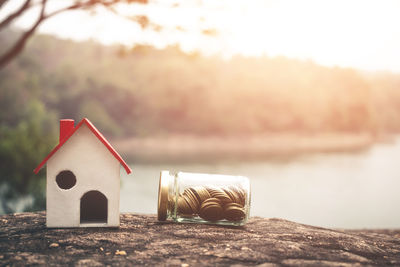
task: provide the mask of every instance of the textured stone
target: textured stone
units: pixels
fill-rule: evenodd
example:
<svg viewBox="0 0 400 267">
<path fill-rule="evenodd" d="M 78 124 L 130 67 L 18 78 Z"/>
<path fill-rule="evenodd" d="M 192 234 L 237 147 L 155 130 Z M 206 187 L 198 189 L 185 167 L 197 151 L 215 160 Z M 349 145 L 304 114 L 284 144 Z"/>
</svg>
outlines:
<svg viewBox="0 0 400 267">
<path fill-rule="evenodd" d="M 158 223 L 155 215 L 121 214 L 121 228 L 91 228 L 47 229 L 45 225 L 45 212 L 4 215 L 0 217 L 0 265 L 75 265 L 79 266 L 124 265 L 142 265 L 155 266 L 159 265 L 182 266 L 216 265 L 221 266 L 315 266 L 400 265 L 400 230 L 336 230 L 310 226 L 279 219 L 251 218 L 246 226 L 238 228 L 208 225 L 168 223 Z M 120 255 L 123 250 L 127 255 Z"/>
</svg>

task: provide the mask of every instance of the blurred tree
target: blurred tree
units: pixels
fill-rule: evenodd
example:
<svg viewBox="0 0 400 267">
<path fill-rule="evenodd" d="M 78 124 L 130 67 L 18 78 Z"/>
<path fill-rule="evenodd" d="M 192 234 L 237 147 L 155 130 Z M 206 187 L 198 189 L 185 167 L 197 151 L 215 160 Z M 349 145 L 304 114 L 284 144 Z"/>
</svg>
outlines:
<svg viewBox="0 0 400 267">
<path fill-rule="evenodd" d="M 45 157 L 52 147 L 52 144 L 56 143 L 56 138 L 55 116 L 48 113 L 42 104 L 37 100 L 32 100 L 27 103 L 27 108 L 22 108 L 22 113 L 19 121 L 14 125 L 7 125 L 3 123 L 0 126 L 0 199 L 3 211 L 7 213 L 15 211 L 17 205 L 21 198 L 32 197 L 33 202 L 27 208 L 30 210 L 39 210 L 45 208 L 45 196 L 44 192 L 45 176 L 43 172 L 38 177 L 31 171 L 37 166 L 37 159 Z"/>
<path fill-rule="evenodd" d="M 45 177 L 44 172 L 34 176 L 33 170 L 38 163 L 38 159 L 45 157 L 57 140 L 56 112 L 47 109 L 39 98 L 43 69 L 37 65 L 35 58 L 26 55 L 21 57 L 6 71 L 0 72 L 0 206 L 0 211 L 7 213 L 23 208 L 31 210 L 43 210 L 45 206 Z M 25 67 L 27 71 L 22 71 L 21 66 Z M 27 202 L 21 203 L 22 200 L 27 200 Z"/>
</svg>

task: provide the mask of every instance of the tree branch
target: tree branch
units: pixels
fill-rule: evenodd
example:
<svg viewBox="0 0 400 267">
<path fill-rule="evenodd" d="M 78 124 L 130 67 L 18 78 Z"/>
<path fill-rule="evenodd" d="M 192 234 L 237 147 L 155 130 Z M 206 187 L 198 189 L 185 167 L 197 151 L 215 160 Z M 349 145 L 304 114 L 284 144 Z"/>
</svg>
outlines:
<svg viewBox="0 0 400 267">
<path fill-rule="evenodd" d="M 9 0 L 0 0 L 0 9 L 5 3 Z"/>
<path fill-rule="evenodd" d="M 6 65 L 17 55 L 22 51 L 29 37 L 33 36 L 32 35 L 40 24 L 45 18 L 44 14 L 47 1 L 48 0 L 42 0 L 41 5 L 42 5 L 39 17 L 35 23 L 29 30 L 25 32 L 10 50 L 0 57 L 0 69 L 4 67 Z"/>
<path fill-rule="evenodd" d="M 74 10 L 80 8 L 86 8 L 97 4 L 102 1 L 90 0 L 86 2 L 77 2 L 74 4 L 70 6 L 54 11 L 53 12 L 46 15 L 45 18 L 46 19 L 63 12 L 70 10 Z"/>
<path fill-rule="evenodd" d="M 16 18 L 23 14 L 28 8 L 29 10 L 31 0 L 26 0 L 25 2 L 18 10 L 11 14 L 2 21 L 0 23 L 0 29 L 6 26 L 12 21 Z M 1 6 L 4 2 L 1 2 L 0 4 L 0 8 Z M 7 0 L 3 0 L 5 1 Z"/>
<path fill-rule="evenodd" d="M 132 3 L 135 2 L 145 4 L 149 0 L 97 0 L 75 1 L 75 3 L 71 5 L 52 12 L 48 14 L 45 14 L 45 9 L 47 0 L 41 0 L 41 9 L 39 18 L 35 22 L 28 31 L 24 32 L 20 38 L 16 42 L 7 52 L 0 56 L 0 70 L 4 67 L 23 50 L 27 41 L 34 33 L 38 27 L 43 21 L 60 13 L 70 10 L 85 9 L 101 5 L 105 7 L 109 7 L 120 2 Z M 9 16 L 5 21 L 0 23 L 6 25 L 12 20 L 22 14 L 25 10 L 31 6 L 31 0 L 26 0 L 23 6 L 17 11 Z M 0 6 L 5 2 L 8 0 L 0 0 Z M 9 20 L 8 22 L 4 22 L 7 20 Z M 4 26 L 0 26 L 0 28 Z"/>
<path fill-rule="evenodd" d="M 37 20 L 28 31 L 24 32 L 20 38 L 7 52 L 0 56 L 0 70 L 4 67 L 23 50 L 27 41 L 34 33 L 40 24 L 45 20 L 55 15 L 68 10 L 72 10 L 80 8 L 84 8 L 92 6 L 101 3 L 106 3 L 118 1 L 118 0 L 107 1 L 97 0 L 90 0 L 83 2 L 76 2 L 72 5 L 55 11 L 49 14 L 45 15 L 45 9 L 47 0 L 41 0 L 41 9 L 39 17 Z M 28 3 L 32 0 L 27 0 Z"/>
</svg>

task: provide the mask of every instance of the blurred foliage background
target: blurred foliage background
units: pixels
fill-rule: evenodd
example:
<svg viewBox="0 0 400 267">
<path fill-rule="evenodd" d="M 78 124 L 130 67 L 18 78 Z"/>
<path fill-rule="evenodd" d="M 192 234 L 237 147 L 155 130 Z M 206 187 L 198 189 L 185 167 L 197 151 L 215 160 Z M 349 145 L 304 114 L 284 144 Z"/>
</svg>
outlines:
<svg viewBox="0 0 400 267">
<path fill-rule="evenodd" d="M 71 118 L 77 121 L 86 116 L 109 138 L 114 139 L 153 136 L 166 136 L 188 134 L 199 137 L 210 136 L 255 136 L 264 134 L 293 132 L 312 135 L 324 133 L 340 133 L 367 134 L 375 138 L 385 134 L 395 133 L 400 130 L 400 75 L 385 72 L 377 73 L 367 73 L 348 68 L 324 67 L 309 61 L 303 61 L 279 57 L 268 57 L 252 58 L 237 56 L 227 60 L 217 57 L 204 57 L 197 53 L 185 54 L 177 46 L 160 50 L 147 46 L 136 46 L 131 49 L 120 46 L 104 46 L 94 42 L 76 42 L 45 35 L 35 35 L 22 54 L 0 72 L 0 196 L 3 212 L 15 211 L 19 199 L 32 197 L 25 209 L 30 210 L 44 209 L 44 170 L 37 176 L 32 173 L 37 165 L 58 142 L 58 118 Z M 13 38 L 15 32 L 8 30 L 0 33 L 0 52 Z"/>
</svg>

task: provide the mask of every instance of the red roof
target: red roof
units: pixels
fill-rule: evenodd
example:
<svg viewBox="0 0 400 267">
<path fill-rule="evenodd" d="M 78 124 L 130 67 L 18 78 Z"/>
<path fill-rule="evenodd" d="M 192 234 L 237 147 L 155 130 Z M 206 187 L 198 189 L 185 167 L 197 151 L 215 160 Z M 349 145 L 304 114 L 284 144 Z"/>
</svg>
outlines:
<svg viewBox="0 0 400 267">
<path fill-rule="evenodd" d="M 46 157 L 34 170 L 34 173 L 38 173 L 39 171 L 44 165 L 48 160 L 50 158 L 55 154 L 82 125 L 85 124 L 92 132 L 106 147 L 111 153 L 120 163 L 124 168 L 127 174 L 131 173 L 132 172 L 130 168 L 125 162 L 122 158 L 117 152 L 105 138 L 88 119 L 84 118 L 82 121 L 67 134 L 65 136 L 59 143 Z"/>
</svg>

